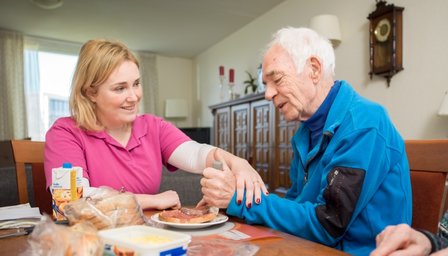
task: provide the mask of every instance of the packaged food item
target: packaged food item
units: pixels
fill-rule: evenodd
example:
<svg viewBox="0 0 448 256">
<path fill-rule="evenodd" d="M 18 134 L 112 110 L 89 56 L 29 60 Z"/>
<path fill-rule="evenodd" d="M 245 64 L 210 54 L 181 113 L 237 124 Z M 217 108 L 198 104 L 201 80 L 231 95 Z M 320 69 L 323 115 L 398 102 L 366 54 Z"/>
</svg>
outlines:
<svg viewBox="0 0 448 256">
<path fill-rule="evenodd" d="M 104 255 L 103 254 L 104 245 L 96 229 L 91 223 L 87 222 L 80 223 L 70 227 L 65 225 L 61 225 L 55 224 L 51 218 L 45 214 L 41 221 L 35 226 L 34 231 L 28 236 L 28 246 L 22 255 L 67 255 L 98 256 Z"/>
<path fill-rule="evenodd" d="M 97 232 L 105 244 L 104 255 L 129 255 L 140 256 L 163 255 L 187 255 L 187 247 L 191 240 L 191 236 L 187 234 L 141 225 L 136 225 L 124 227 L 104 230 Z"/>
<path fill-rule="evenodd" d="M 68 203 L 76 200 L 82 197 L 83 195 L 82 179 L 83 171 L 81 167 L 73 167 L 71 163 L 64 163 L 62 167 L 52 169 L 52 200 L 53 216 L 55 220 L 66 220 L 64 212 L 64 208 Z"/>
<path fill-rule="evenodd" d="M 121 192 L 105 186 L 103 186 L 96 189 L 89 197 L 85 197 L 81 199 L 67 204 L 64 209 L 64 213 L 68 220 L 70 225 L 85 221 L 91 222 L 98 230 L 110 228 L 114 228 L 123 226 L 145 224 L 146 220 L 142 210 L 136 199 L 135 195 L 129 192 Z"/>
</svg>

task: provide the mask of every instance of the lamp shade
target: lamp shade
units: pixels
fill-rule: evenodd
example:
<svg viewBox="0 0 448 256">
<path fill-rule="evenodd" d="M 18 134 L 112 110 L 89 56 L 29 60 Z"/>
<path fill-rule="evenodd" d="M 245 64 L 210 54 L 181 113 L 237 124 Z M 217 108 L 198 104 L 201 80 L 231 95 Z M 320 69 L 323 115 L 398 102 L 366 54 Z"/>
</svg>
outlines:
<svg viewBox="0 0 448 256">
<path fill-rule="evenodd" d="M 168 118 L 184 118 L 188 116 L 188 105 L 186 100 L 182 99 L 167 99 L 165 103 L 165 117 Z"/>
<path fill-rule="evenodd" d="M 334 15 L 327 14 L 323 14 L 323 15 L 314 16 L 310 21 L 309 25 L 311 29 L 315 31 L 321 35 L 327 38 L 331 41 L 334 46 L 337 46 L 341 41 L 341 34 L 338 17 Z"/>
<path fill-rule="evenodd" d="M 438 115 L 443 116 L 448 116 L 448 91 L 446 91 L 442 103 L 439 108 Z"/>
<path fill-rule="evenodd" d="M 50 10 L 55 9 L 62 6 L 63 2 L 63 0 L 31 0 L 32 3 L 41 8 L 44 9 Z"/>
</svg>

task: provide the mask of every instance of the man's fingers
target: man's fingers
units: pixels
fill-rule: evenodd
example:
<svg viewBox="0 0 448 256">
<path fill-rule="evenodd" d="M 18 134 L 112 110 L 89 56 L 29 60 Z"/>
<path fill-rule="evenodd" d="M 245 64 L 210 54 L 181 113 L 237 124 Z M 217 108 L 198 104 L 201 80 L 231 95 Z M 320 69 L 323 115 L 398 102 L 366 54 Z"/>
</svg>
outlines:
<svg viewBox="0 0 448 256">
<path fill-rule="evenodd" d="M 206 203 L 208 206 L 212 206 L 220 208 L 226 208 L 228 203 L 226 200 L 214 199 L 216 198 L 209 197 L 205 195 L 204 195 L 203 199 Z"/>
<path fill-rule="evenodd" d="M 211 179 L 217 177 L 222 177 L 224 176 L 222 172 L 224 171 L 220 170 L 219 170 L 209 167 L 205 169 L 204 168 L 203 174 L 202 172 L 203 177 Z"/>
<path fill-rule="evenodd" d="M 208 205 L 207 204 L 207 203 L 204 198 L 204 197 L 197 203 L 196 208 L 198 208 L 204 206 Z"/>
</svg>

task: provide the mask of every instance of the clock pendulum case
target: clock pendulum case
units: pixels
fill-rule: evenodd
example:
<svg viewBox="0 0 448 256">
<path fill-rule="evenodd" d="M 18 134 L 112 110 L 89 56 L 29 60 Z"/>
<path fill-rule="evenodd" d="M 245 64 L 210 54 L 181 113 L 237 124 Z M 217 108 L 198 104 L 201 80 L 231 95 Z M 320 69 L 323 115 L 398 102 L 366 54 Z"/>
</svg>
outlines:
<svg viewBox="0 0 448 256">
<path fill-rule="evenodd" d="M 402 46 L 403 42 L 402 35 L 403 24 L 402 19 L 404 8 L 395 6 L 392 4 L 386 4 L 386 1 L 382 0 L 376 0 L 376 10 L 369 14 L 368 18 L 370 22 L 369 29 L 370 70 L 369 74 L 371 80 L 373 75 L 377 75 L 386 78 L 388 87 L 390 86 L 391 77 L 403 69 L 402 57 L 403 55 Z"/>
</svg>

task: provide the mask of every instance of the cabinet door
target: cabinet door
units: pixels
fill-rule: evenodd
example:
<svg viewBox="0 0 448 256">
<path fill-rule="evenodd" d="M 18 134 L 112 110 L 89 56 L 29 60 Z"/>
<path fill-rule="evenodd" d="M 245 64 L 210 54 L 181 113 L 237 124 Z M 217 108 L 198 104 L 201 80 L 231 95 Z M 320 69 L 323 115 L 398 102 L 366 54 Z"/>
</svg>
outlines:
<svg viewBox="0 0 448 256">
<path fill-rule="evenodd" d="M 249 159 L 249 125 L 250 117 L 249 108 L 249 104 L 242 104 L 240 105 L 232 106 L 231 111 L 231 152 L 240 157 L 245 159 Z"/>
<path fill-rule="evenodd" d="M 230 107 L 227 107 L 223 108 L 217 109 L 215 114 L 214 121 L 214 145 L 218 147 L 227 151 L 231 152 L 230 143 Z"/>
<path fill-rule="evenodd" d="M 289 176 L 289 170 L 293 155 L 291 140 L 300 125 L 300 122 L 296 121 L 289 122 L 285 120 L 282 114 L 275 109 L 276 122 L 275 120 L 275 150 L 276 154 L 274 162 L 274 172 L 273 170 L 274 177 L 273 177 L 275 189 L 274 190 L 277 194 L 284 195 L 291 184 Z"/>
<path fill-rule="evenodd" d="M 269 106 L 273 104 L 265 100 L 259 100 L 251 103 L 251 139 L 250 143 L 251 147 L 251 157 L 250 161 L 251 165 L 255 168 L 260 175 L 263 180 L 266 184 L 268 188 L 273 184 L 269 176 L 269 172 L 271 169 L 270 159 L 273 154 L 273 148 L 271 144 L 272 139 L 270 130 L 273 128 L 270 124 L 272 122 L 271 107 Z"/>
</svg>

